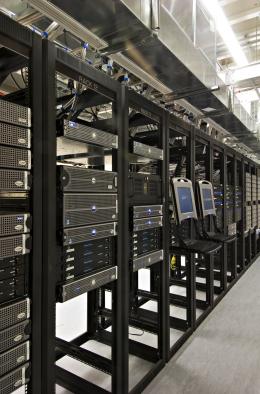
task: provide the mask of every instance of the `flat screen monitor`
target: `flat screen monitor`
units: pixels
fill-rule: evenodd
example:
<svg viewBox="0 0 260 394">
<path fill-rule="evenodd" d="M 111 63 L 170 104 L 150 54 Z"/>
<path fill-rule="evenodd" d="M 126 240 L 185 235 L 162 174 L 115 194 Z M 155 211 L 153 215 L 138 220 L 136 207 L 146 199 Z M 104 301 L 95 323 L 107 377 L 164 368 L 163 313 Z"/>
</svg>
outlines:
<svg viewBox="0 0 260 394">
<path fill-rule="evenodd" d="M 203 188 L 202 190 L 203 202 L 204 210 L 206 211 L 214 209 L 213 202 L 212 194 L 211 189 L 207 188 Z"/>
<path fill-rule="evenodd" d="M 191 191 L 190 187 L 180 186 L 182 187 L 179 186 L 177 190 L 178 190 L 178 194 L 180 210 L 182 214 L 188 213 L 192 213 L 193 211 L 193 203 L 192 198 Z"/>
</svg>

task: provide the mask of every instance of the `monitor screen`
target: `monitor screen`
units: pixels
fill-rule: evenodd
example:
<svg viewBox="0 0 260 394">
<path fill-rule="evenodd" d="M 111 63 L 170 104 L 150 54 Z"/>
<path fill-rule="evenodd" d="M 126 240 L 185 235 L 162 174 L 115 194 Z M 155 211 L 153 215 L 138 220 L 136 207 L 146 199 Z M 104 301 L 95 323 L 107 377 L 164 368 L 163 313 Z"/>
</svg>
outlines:
<svg viewBox="0 0 260 394">
<path fill-rule="evenodd" d="M 203 199 L 204 210 L 210 210 L 214 209 L 212 196 L 211 189 L 207 189 L 209 188 L 205 189 L 202 189 Z"/>
<path fill-rule="evenodd" d="M 178 193 L 180 209 L 181 213 L 189 213 L 193 212 L 193 203 L 192 199 L 191 190 L 189 187 L 178 187 Z"/>
</svg>

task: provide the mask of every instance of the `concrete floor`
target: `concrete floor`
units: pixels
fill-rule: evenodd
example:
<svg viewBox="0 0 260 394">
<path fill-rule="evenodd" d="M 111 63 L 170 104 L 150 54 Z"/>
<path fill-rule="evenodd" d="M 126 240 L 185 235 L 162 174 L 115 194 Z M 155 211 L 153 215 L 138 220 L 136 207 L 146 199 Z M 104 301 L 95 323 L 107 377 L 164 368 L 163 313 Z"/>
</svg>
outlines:
<svg viewBox="0 0 260 394">
<path fill-rule="evenodd" d="M 260 388 L 260 281 L 260 259 L 258 259 L 248 271 L 231 290 L 174 357 L 151 383 L 144 392 L 144 394 L 220 394 L 260 394 Z"/>
</svg>

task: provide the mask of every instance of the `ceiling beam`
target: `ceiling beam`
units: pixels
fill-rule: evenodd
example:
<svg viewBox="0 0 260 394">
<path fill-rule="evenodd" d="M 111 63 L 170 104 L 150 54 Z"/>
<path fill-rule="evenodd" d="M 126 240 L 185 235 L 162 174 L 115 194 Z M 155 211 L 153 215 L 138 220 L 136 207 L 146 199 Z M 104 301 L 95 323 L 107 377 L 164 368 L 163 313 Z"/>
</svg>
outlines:
<svg viewBox="0 0 260 394">
<path fill-rule="evenodd" d="M 256 18 L 260 16 L 260 7 L 255 7 L 253 8 L 252 8 L 242 12 L 228 16 L 228 18 L 231 26 L 232 25 L 233 25 L 241 23 L 248 20 Z"/>
</svg>

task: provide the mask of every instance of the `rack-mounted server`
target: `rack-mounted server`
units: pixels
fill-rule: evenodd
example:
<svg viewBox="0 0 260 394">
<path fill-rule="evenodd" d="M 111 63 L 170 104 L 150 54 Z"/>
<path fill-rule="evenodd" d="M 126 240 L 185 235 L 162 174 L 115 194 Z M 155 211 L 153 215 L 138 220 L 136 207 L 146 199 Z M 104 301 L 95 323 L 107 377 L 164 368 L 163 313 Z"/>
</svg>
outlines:
<svg viewBox="0 0 260 394">
<path fill-rule="evenodd" d="M 163 250 L 158 250 L 160 251 L 155 251 L 146 255 L 136 258 L 133 259 L 133 270 L 134 272 L 140 270 L 140 269 L 149 267 L 154 264 L 159 262 L 163 261 Z"/>
<path fill-rule="evenodd" d="M 89 241 L 95 239 L 99 239 L 108 237 L 112 237 L 117 235 L 117 225 L 116 221 L 111 223 L 108 223 L 89 226 L 78 227 L 65 229 L 63 231 L 63 245 L 70 245 L 83 242 Z"/>
<path fill-rule="evenodd" d="M 30 235 L 26 234 L 22 234 L 22 235 L 13 236 L 0 238 L 0 259 L 8 258 L 10 257 L 23 255 L 29 253 L 30 253 L 31 241 Z"/>
<path fill-rule="evenodd" d="M 0 169 L 0 192 L 3 193 L 3 191 L 29 191 L 31 187 L 31 176 L 30 172 L 26 171 L 9 170 L 5 169 Z"/>
<path fill-rule="evenodd" d="M 0 122 L 0 144 L 10 146 L 30 149 L 31 147 L 31 132 L 29 128 L 28 129 L 10 124 L 6 123 Z"/>
<path fill-rule="evenodd" d="M 131 153 L 147 158 L 155 160 L 163 160 L 163 150 L 158 148 L 154 147 L 138 142 L 139 141 L 130 140 L 129 145 L 129 149 Z"/>
<path fill-rule="evenodd" d="M 0 378 L 0 392 L 3 393 L 11 393 L 18 389 L 29 382 L 31 370 L 30 369 L 30 365 L 31 364 L 27 363 L 15 369 L 9 373 Z"/>
<path fill-rule="evenodd" d="M 162 217 L 160 216 L 156 217 L 152 217 L 139 219 L 135 219 L 133 225 L 133 231 L 136 232 L 143 230 L 154 228 L 162 227 L 163 223 L 162 222 Z"/>
<path fill-rule="evenodd" d="M 63 284 L 58 287 L 57 300 L 62 303 L 67 301 L 80 295 L 100 287 L 117 279 L 117 266 L 115 266 L 96 273 L 92 275 L 87 276 L 71 282 Z"/>
<path fill-rule="evenodd" d="M 30 318 L 30 300 L 29 298 L 25 298 L 25 299 L 10 303 L 7 303 L 1 306 L 0 304 L 0 330 L 3 330 L 11 326 L 26 320 Z"/>
<path fill-rule="evenodd" d="M 163 210 L 163 206 L 161 205 L 150 205 L 146 206 L 134 206 L 133 209 L 133 219 L 146 218 L 160 216 L 162 216 Z"/>
<path fill-rule="evenodd" d="M 15 104 L 11 102 L 3 100 L 0 100 L 0 121 L 18 126 L 29 128 L 31 127 L 31 112 L 30 108 Z"/>
<path fill-rule="evenodd" d="M 18 345 L 19 343 L 24 342 L 29 339 L 31 331 L 31 325 L 29 321 L 30 320 L 26 320 L 22 322 L 12 326 L 4 330 L 0 331 L 0 353 L 1 353 L 9 349 Z"/>
<path fill-rule="evenodd" d="M 31 218 L 29 213 L 25 213 L 17 214 L 9 213 L 11 214 L 6 214 L 0 215 L 0 237 L 5 236 L 7 236 L 17 234 L 29 233 L 31 229 Z"/>
<path fill-rule="evenodd" d="M 30 343 L 31 342 L 27 341 L 26 342 L 17 346 L 13 348 L 12 349 L 0 354 L 0 376 L 2 376 L 21 365 L 29 360 L 30 356 Z"/>
<path fill-rule="evenodd" d="M 96 129 L 87 125 L 63 119 L 63 120 L 57 122 L 57 135 L 80 142 L 87 143 L 100 146 L 105 148 L 116 149 L 118 148 L 118 136 L 98 129 Z"/>
<path fill-rule="evenodd" d="M 1 146 L 0 144 L 0 167 L 5 168 L 23 169 L 30 170 L 31 168 L 31 154 L 30 150 L 23 149 L 21 148 L 17 148 L 6 146 Z"/>
<path fill-rule="evenodd" d="M 97 192 L 104 193 L 117 192 L 117 173 L 108 171 L 104 171 L 68 166 L 58 166 L 59 178 L 61 190 L 64 192 Z"/>
<path fill-rule="evenodd" d="M 117 220 L 118 209 L 117 194 L 111 194 L 69 193 L 64 193 L 58 201 L 58 207 L 62 206 L 62 213 L 61 224 L 64 228 L 94 224 L 102 223 Z"/>
</svg>

